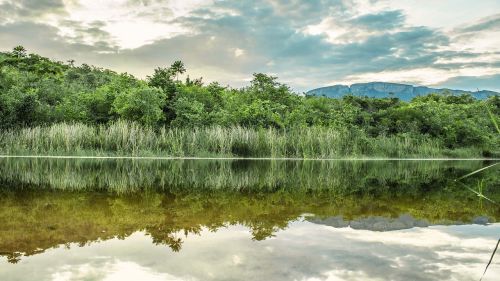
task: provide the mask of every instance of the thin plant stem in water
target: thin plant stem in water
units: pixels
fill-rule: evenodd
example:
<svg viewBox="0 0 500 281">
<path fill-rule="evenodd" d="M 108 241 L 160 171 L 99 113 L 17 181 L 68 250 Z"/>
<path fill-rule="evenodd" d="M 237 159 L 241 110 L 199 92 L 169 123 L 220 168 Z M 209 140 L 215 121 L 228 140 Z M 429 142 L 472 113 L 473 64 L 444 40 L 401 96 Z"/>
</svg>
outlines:
<svg viewBox="0 0 500 281">
<path fill-rule="evenodd" d="M 500 243 L 500 239 L 499 239 L 486 266 L 482 276 L 481 275 L 480 281 L 483 279 L 494 257 Z M 498 133 L 500 134 L 500 128 L 498 125 L 494 116 L 488 107 L 487 110 L 492 121 Z M 500 163 L 496 163 L 494 164 L 489 166 L 482 169 L 475 171 L 478 172 L 482 170 L 487 169 Z M 481 184 L 481 188 L 479 191 L 481 194 L 482 195 L 482 186 Z M 470 174 L 463 177 L 461 178 L 463 178 L 470 175 L 476 173 L 474 172 Z M 485 199 L 486 197 L 483 196 Z M 488 200 L 492 201 L 489 199 L 488 199 Z"/>
<path fill-rule="evenodd" d="M 491 168 L 499 164 L 500 164 L 500 162 L 496 162 L 498 163 L 495 163 L 486 167 L 484 167 L 480 169 L 474 171 L 461 177 L 455 180 L 457 181 L 463 179 L 480 172 L 487 169 Z"/>
<path fill-rule="evenodd" d="M 491 263 L 497 250 L 500 243 L 500 238 L 497 243 L 495 248 L 494 249 L 490 258 L 488 264 L 487 264 L 482 276 L 480 279 L 480 281 L 482 281 L 482 280 L 484 277 L 487 271 L 487 270 Z"/>
<path fill-rule="evenodd" d="M 478 197 L 483 198 L 489 201 L 494 204 L 498 204 L 496 202 L 489 198 L 485 196 L 482 192 L 482 187 L 479 188 L 478 191 L 475 190 L 469 187 L 463 183 L 462 182 L 458 182 L 460 183 L 469 190 L 477 195 Z"/>
</svg>

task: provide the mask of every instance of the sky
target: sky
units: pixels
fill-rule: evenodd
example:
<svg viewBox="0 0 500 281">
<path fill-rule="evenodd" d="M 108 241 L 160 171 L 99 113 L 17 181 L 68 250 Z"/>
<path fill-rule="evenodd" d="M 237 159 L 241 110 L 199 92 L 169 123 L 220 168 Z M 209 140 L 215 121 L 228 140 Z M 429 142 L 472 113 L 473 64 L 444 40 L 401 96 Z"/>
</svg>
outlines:
<svg viewBox="0 0 500 281">
<path fill-rule="evenodd" d="M 328 85 L 378 81 L 395 82 L 438 87 L 447 87 L 467 90 L 486 89 L 500 91 L 500 1 L 496 0 L 311 0 L 307 1 L 287 0 L 224 1 L 216 0 L 0 0 L 0 51 L 7 51 L 18 45 L 23 45 L 28 51 L 62 61 L 74 59 L 77 64 L 85 63 L 145 78 L 157 67 L 167 67 L 176 59 L 184 62 L 191 78 L 203 77 L 204 82 L 218 81 L 224 85 L 239 87 L 247 85 L 253 73 L 260 72 L 279 77 L 279 81 L 290 85 L 293 90 L 301 92 Z"/>
</svg>

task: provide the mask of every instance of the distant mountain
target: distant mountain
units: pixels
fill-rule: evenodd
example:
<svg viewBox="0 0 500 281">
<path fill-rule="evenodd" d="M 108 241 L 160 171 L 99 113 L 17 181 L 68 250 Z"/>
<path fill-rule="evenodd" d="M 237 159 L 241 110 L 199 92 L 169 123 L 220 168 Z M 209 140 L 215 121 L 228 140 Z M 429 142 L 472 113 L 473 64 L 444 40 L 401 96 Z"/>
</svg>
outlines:
<svg viewBox="0 0 500 281">
<path fill-rule="evenodd" d="M 349 94 L 356 96 L 364 96 L 377 98 L 396 97 L 402 100 L 408 101 L 414 98 L 414 97 L 426 95 L 432 93 L 441 93 L 448 92 L 453 95 L 470 94 L 477 99 L 487 99 L 489 96 L 500 95 L 500 93 L 492 91 L 484 90 L 472 92 L 462 90 L 429 88 L 424 86 L 415 86 L 403 84 L 382 82 L 370 82 L 368 83 L 362 83 L 352 84 L 351 86 L 341 85 L 328 86 L 311 90 L 306 93 L 306 95 L 315 96 L 322 96 L 334 98 L 340 98 Z"/>
</svg>

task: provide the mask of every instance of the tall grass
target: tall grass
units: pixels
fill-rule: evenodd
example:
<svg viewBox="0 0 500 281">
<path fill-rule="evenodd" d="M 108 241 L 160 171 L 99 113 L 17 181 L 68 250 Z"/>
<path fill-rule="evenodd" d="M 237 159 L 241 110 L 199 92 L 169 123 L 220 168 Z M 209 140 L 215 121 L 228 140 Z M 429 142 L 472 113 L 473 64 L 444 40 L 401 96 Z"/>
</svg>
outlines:
<svg viewBox="0 0 500 281">
<path fill-rule="evenodd" d="M 0 132 L 0 154 L 28 154 L 93 155 L 176 156 L 205 157 L 209 156 L 240 157 L 281 157 L 304 158 L 377 157 L 436 157 L 449 155 L 450 151 L 447 151 L 439 140 L 422 137 L 415 138 L 409 135 L 371 138 L 361 131 L 318 127 L 300 128 L 283 130 L 271 128 L 221 127 L 217 126 L 193 128 L 163 128 L 156 130 L 132 122 L 118 121 L 109 125 L 93 126 L 82 124 L 59 123 L 44 127 L 25 128 Z M 481 151 L 477 149 L 468 149 L 461 152 L 465 156 L 479 156 Z"/>
</svg>

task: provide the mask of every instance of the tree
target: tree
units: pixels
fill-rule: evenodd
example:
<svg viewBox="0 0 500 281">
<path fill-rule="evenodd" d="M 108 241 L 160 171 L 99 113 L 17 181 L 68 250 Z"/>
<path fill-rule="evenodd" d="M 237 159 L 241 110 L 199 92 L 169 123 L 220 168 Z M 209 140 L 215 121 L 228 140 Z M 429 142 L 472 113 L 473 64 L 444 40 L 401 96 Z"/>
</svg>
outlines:
<svg viewBox="0 0 500 281">
<path fill-rule="evenodd" d="M 176 99 L 177 89 L 177 85 L 172 79 L 173 73 L 171 68 L 163 68 L 159 67 L 154 70 L 154 75 L 147 77 L 148 84 L 150 87 L 154 87 L 158 88 L 162 91 L 165 100 L 163 108 L 162 108 L 166 123 L 170 123 L 175 117 L 175 112 L 171 108 L 173 104 Z"/>
<path fill-rule="evenodd" d="M 106 123 L 120 117 L 116 110 L 114 110 L 114 103 L 116 98 L 120 95 L 134 88 L 145 86 L 144 83 L 137 80 L 131 76 L 126 74 L 122 74 L 115 77 L 109 82 L 93 90 L 76 96 L 75 101 L 70 101 L 66 103 L 70 108 L 67 108 L 67 112 L 72 112 L 71 107 L 78 109 L 77 112 L 73 112 L 72 115 L 83 116 L 81 118 L 90 123 Z M 83 106 L 83 110 L 77 108 Z M 83 111 L 82 113 L 78 111 Z"/>
<path fill-rule="evenodd" d="M 172 77 L 174 74 L 171 68 L 163 68 L 159 67 L 155 69 L 154 70 L 154 74 L 151 76 L 147 76 L 148 85 L 152 87 L 156 87 L 160 89 L 165 93 L 167 94 L 167 99 L 172 94 L 175 92 L 175 84 L 173 80 L 172 81 Z"/>
<path fill-rule="evenodd" d="M 190 86 L 201 86 L 199 87 L 203 86 L 203 80 L 202 82 L 203 78 L 202 77 L 195 79 L 190 79 L 189 75 L 188 75 L 185 82 L 185 85 Z"/>
<path fill-rule="evenodd" d="M 12 55 L 18 58 L 22 58 L 26 57 L 26 49 L 22 46 L 20 45 L 13 48 Z"/>
<path fill-rule="evenodd" d="M 203 103 L 195 100 L 191 100 L 186 97 L 181 97 L 175 101 L 174 105 L 173 105 L 176 111 L 176 118 L 172 122 L 172 126 L 201 126 L 205 124 L 208 120 L 206 112 Z"/>
<path fill-rule="evenodd" d="M 250 87 L 260 92 L 265 92 L 280 86 L 280 84 L 276 81 L 277 77 L 272 76 L 261 73 L 254 73 L 253 76 Z"/>
<path fill-rule="evenodd" d="M 149 87 L 144 85 L 136 88 L 132 88 L 120 93 L 113 102 L 113 109 L 121 118 L 133 121 L 136 121 L 146 125 L 155 125 L 163 118 L 162 109 L 165 100 L 162 92 L 157 89 Z"/>
<path fill-rule="evenodd" d="M 255 95 L 259 98 L 269 100 L 276 103 L 282 104 L 288 106 L 292 106 L 297 100 L 298 95 L 292 92 L 288 86 L 277 81 L 277 77 L 272 76 L 261 73 L 253 73 L 254 79 L 250 82 L 250 86 L 248 89 L 251 95 Z"/>
<path fill-rule="evenodd" d="M 185 66 L 184 65 L 182 61 L 178 60 L 173 63 L 170 68 L 173 74 L 176 75 L 176 80 L 178 83 L 179 79 L 178 78 L 179 74 L 182 74 L 186 72 Z"/>
</svg>

